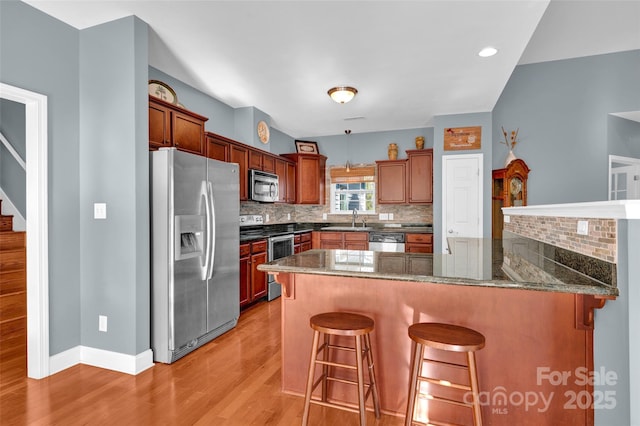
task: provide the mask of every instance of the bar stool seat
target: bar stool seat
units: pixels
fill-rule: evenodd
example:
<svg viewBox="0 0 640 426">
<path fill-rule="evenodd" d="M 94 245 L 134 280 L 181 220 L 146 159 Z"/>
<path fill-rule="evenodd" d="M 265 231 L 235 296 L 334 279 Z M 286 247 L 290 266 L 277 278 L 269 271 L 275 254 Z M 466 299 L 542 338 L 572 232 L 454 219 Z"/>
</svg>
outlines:
<svg viewBox="0 0 640 426">
<path fill-rule="evenodd" d="M 336 408 L 360 414 L 360 425 L 366 425 L 366 413 L 365 402 L 371 394 L 376 418 L 380 418 L 380 411 L 379 398 L 375 375 L 371 344 L 370 334 L 374 329 L 374 322 L 371 318 L 359 314 L 343 312 L 330 312 L 316 315 L 310 318 L 310 325 L 314 333 L 305 397 L 302 425 L 307 425 L 309 416 L 310 404 L 314 404 Z M 358 389 L 358 408 L 342 403 L 328 401 L 327 388 L 328 381 L 333 381 L 355 385 Z M 348 364 L 331 361 L 331 351 L 346 351 L 355 353 L 355 364 Z M 356 371 L 357 381 L 351 380 L 330 375 L 330 367 L 347 369 Z M 330 341 L 330 336 L 345 336 L 355 338 L 354 346 L 340 346 Z M 311 396 L 313 392 L 320 383 L 322 387 L 322 392 L 320 400 Z M 316 368 L 318 364 L 322 365 L 322 373 L 318 380 L 314 382 Z M 364 361 L 367 361 L 368 383 L 364 379 Z M 324 337 L 323 344 L 319 345 L 321 333 Z"/>
<path fill-rule="evenodd" d="M 472 408 L 474 425 L 478 426 L 482 424 L 482 419 L 479 401 L 479 392 L 475 352 L 485 347 L 485 337 L 477 331 L 468 328 L 450 324 L 434 323 L 416 323 L 409 327 L 408 334 L 415 344 L 412 360 L 409 395 L 408 399 L 405 426 L 410 426 L 416 422 L 413 417 L 418 390 L 421 382 L 427 382 L 431 384 L 450 387 L 471 392 L 473 398 L 472 403 L 430 395 L 430 399 L 446 403 Z M 424 376 L 422 371 L 424 362 L 427 362 L 465 369 L 468 370 L 469 384 L 458 384 L 439 378 Z M 425 347 L 452 352 L 466 352 L 467 364 L 463 365 L 441 361 L 425 357 L 424 351 Z"/>
</svg>

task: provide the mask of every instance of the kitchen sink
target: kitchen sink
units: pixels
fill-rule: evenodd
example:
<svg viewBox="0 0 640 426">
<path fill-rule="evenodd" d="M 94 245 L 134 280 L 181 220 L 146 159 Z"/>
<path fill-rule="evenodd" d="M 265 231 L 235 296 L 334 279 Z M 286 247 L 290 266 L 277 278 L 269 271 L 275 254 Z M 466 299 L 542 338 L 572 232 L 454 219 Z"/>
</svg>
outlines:
<svg viewBox="0 0 640 426">
<path fill-rule="evenodd" d="M 362 226 L 327 226 L 329 227 L 325 227 L 321 228 L 321 230 L 328 231 L 369 231 L 373 229 L 372 227 Z"/>
</svg>

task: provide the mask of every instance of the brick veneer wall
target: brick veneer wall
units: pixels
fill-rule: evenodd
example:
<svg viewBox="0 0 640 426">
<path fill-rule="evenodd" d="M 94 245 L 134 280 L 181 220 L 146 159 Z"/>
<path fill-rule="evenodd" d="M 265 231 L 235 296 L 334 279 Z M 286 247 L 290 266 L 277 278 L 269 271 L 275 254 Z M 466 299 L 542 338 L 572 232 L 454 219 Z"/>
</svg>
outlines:
<svg viewBox="0 0 640 426">
<path fill-rule="evenodd" d="M 510 222 L 504 224 L 504 229 L 513 233 L 550 244 L 559 247 L 609 262 L 617 263 L 617 243 L 616 239 L 617 231 L 617 223 L 615 219 L 604 219 L 534 216 L 519 216 L 509 215 Z M 588 235 L 577 235 L 577 225 L 580 220 L 588 221 Z"/>
</svg>

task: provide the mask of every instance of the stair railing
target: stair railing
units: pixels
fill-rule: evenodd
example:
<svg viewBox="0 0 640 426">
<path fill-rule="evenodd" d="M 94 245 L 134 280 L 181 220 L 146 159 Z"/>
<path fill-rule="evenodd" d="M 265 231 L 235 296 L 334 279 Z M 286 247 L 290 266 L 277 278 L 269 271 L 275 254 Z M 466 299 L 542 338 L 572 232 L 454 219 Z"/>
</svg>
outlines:
<svg viewBox="0 0 640 426">
<path fill-rule="evenodd" d="M 26 163 L 20 156 L 11 144 L 2 133 L 1 131 L 0 133 L 0 140 L 5 147 L 8 151 L 13 157 L 17 163 L 21 166 L 23 170 L 26 170 Z"/>
</svg>

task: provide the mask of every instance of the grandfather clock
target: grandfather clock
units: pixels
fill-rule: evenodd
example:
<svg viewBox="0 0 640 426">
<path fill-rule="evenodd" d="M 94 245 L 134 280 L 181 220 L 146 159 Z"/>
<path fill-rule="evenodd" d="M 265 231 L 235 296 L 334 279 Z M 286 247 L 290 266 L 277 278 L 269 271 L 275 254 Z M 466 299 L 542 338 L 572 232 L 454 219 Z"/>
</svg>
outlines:
<svg viewBox="0 0 640 426">
<path fill-rule="evenodd" d="M 492 238 L 497 239 L 502 239 L 503 219 L 502 207 L 527 206 L 527 179 L 530 170 L 524 161 L 520 159 L 515 159 L 508 164 L 505 168 L 493 170 L 492 175 L 493 180 L 492 191 Z"/>
</svg>

